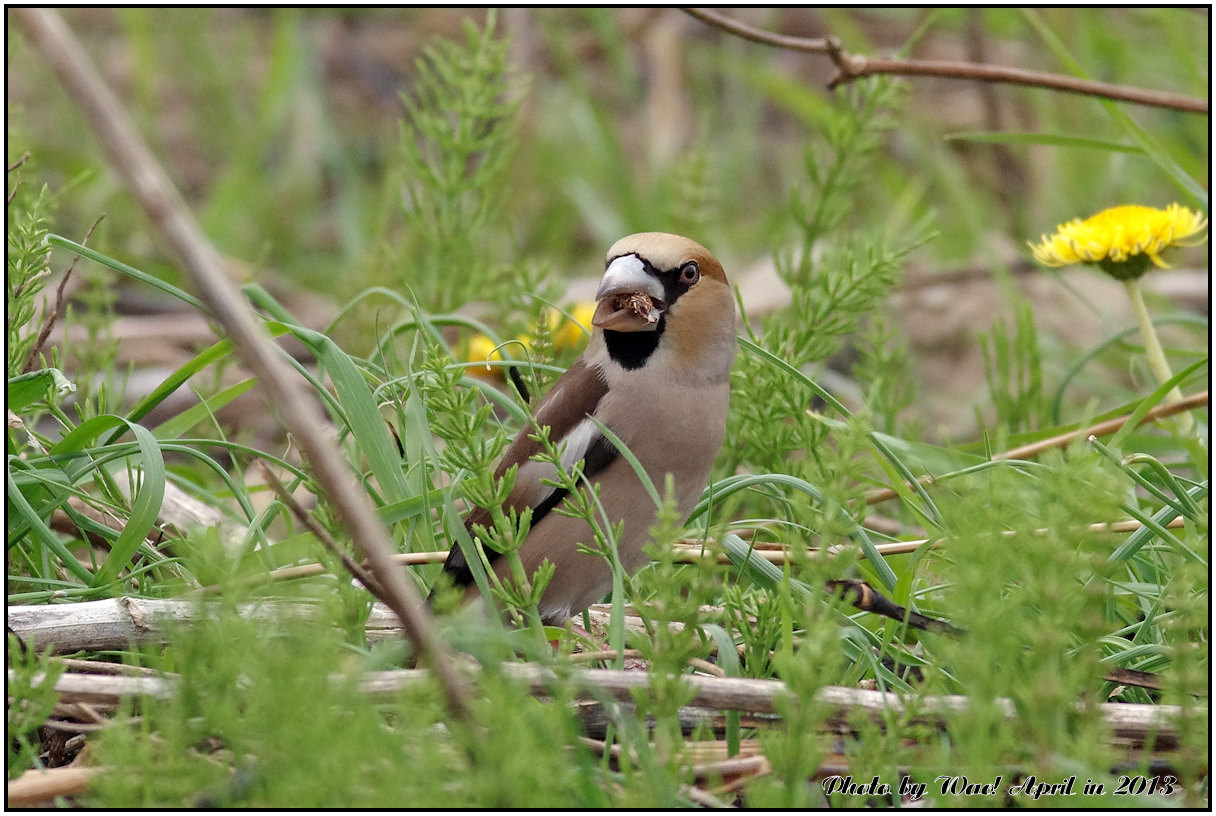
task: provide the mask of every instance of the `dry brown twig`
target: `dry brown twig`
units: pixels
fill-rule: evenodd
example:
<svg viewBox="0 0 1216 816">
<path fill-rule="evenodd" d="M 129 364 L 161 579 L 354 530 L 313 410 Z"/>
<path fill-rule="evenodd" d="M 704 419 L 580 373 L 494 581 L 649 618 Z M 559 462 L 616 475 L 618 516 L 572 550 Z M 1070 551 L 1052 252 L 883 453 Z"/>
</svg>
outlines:
<svg viewBox="0 0 1216 816">
<path fill-rule="evenodd" d="M 6 167 L 6 172 L 11 172 L 19 168 L 29 160 L 30 156 L 29 152 L 25 152 L 19 159 Z M 11 189 L 6 198 L 6 206 L 11 204 L 14 201 L 20 186 L 20 180 L 18 180 Z"/>
<path fill-rule="evenodd" d="M 608 649 L 606 650 L 574 653 L 570 657 L 571 661 L 576 664 L 605 661 L 614 659 L 619 656 L 626 659 L 637 659 L 643 656 L 641 651 L 634 649 L 624 649 L 619 652 L 615 650 Z M 700 658 L 689 658 L 688 665 L 700 672 L 717 677 L 725 677 L 726 673 L 722 667 Z"/>
<path fill-rule="evenodd" d="M 340 559 L 344 567 L 375 597 L 383 603 L 391 606 L 391 599 L 377 580 L 364 566 L 347 554 L 325 529 L 310 515 L 303 508 L 285 488 L 265 462 L 258 463 L 264 479 L 279 499 L 304 526 L 334 555 Z"/>
<path fill-rule="evenodd" d="M 46 342 L 60 314 L 63 304 L 67 284 L 74 270 L 79 256 L 74 256 L 72 261 L 56 289 L 55 301 L 45 316 L 44 321 L 34 344 L 27 356 L 22 369 L 23 374 L 32 371 L 43 346 Z M 88 231 L 81 245 L 86 245 L 95 230 L 105 216 L 103 215 L 96 219 Z"/>
<path fill-rule="evenodd" d="M 71 765 L 59 768 L 30 770 L 7 783 L 6 802 L 8 806 L 16 808 L 30 808 L 51 803 L 58 797 L 68 797 L 83 793 L 87 790 L 91 779 L 105 772 L 103 768 L 80 767 Z"/>
<path fill-rule="evenodd" d="M 113 92 L 101 78 L 88 55 L 57 12 L 48 9 L 14 8 L 12 13 L 33 46 L 51 66 L 62 85 L 86 119 L 114 169 L 176 255 L 215 319 L 223 326 L 242 359 L 257 376 L 286 429 L 293 435 L 313 469 L 319 484 L 348 527 L 355 542 L 365 553 L 377 580 L 382 584 L 404 629 L 422 657 L 432 664 L 452 714 L 465 721 L 471 720 L 465 680 L 454 670 L 450 652 L 438 637 L 417 590 L 391 561 L 393 549 L 385 528 L 336 445 L 321 431 L 329 425 L 318 403 L 255 320 L 250 309 L 224 271 L 221 256 L 205 235 Z"/>
<path fill-rule="evenodd" d="M 1208 100 L 1168 92 L 1158 91 L 1017 68 L 962 61 L 900 59 L 852 54 L 844 49 L 839 39 L 833 36 L 812 39 L 779 34 L 757 29 L 711 10 L 695 8 L 681 8 L 685 13 L 707 24 L 749 41 L 776 47 L 829 56 L 839 71 L 829 84 L 829 89 L 871 75 L 931 76 L 942 78 L 1011 84 L 1107 98 L 1132 103 L 1196 113 L 1209 113 Z"/>
<path fill-rule="evenodd" d="M 1048 450 L 1065 447 L 1078 439 L 1087 439 L 1091 436 L 1106 436 L 1117 432 L 1131 420 L 1132 415 L 1128 414 L 1073 431 L 1068 432 L 1006 451 L 992 454 L 991 460 L 1008 460 L 1023 459 L 1038 455 Z M 1140 425 L 1209 405 L 1209 391 L 1184 397 L 1181 401 L 1155 406 L 1141 418 Z M 891 488 L 883 488 L 866 493 L 865 504 L 870 505 L 898 498 L 899 493 Z M 934 483 L 934 477 L 926 475 L 917 480 L 922 486 Z"/>
<path fill-rule="evenodd" d="M 1131 420 L 1131 415 L 1124 415 L 1086 428 L 1063 434 L 993 455 L 993 459 L 1022 459 L 1037 455 L 1049 449 L 1067 446 L 1077 439 L 1110 435 L 1122 429 Z M 1141 423 L 1153 421 L 1209 405 L 1209 392 L 1205 391 L 1184 398 L 1177 402 L 1157 406 L 1146 413 Z"/>
</svg>

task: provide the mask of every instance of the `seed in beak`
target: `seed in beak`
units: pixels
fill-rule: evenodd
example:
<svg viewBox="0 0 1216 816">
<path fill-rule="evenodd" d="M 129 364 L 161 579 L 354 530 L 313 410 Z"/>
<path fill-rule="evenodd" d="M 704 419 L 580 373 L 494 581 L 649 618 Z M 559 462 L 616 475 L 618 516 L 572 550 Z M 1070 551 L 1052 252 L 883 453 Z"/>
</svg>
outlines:
<svg viewBox="0 0 1216 816">
<path fill-rule="evenodd" d="M 651 324 L 658 322 L 660 314 L 651 297 L 644 293 L 623 293 L 616 296 L 613 306 L 615 310 L 630 310 L 639 318 Z"/>
</svg>

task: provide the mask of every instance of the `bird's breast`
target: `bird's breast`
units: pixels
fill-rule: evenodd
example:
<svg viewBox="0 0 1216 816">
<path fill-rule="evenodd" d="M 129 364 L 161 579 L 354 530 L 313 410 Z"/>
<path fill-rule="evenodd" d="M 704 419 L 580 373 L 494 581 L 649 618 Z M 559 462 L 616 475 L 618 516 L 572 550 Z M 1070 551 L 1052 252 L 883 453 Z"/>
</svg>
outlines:
<svg viewBox="0 0 1216 816">
<path fill-rule="evenodd" d="M 700 496 L 724 437 L 729 398 L 728 384 L 692 386 L 668 383 L 638 383 L 634 389 L 612 389 L 605 397 L 597 417 L 616 433 L 644 467 L 652 482 L 661 492 L 667 472 L 673 475 L 681 509 L 687 512 Z"/>
</svg>

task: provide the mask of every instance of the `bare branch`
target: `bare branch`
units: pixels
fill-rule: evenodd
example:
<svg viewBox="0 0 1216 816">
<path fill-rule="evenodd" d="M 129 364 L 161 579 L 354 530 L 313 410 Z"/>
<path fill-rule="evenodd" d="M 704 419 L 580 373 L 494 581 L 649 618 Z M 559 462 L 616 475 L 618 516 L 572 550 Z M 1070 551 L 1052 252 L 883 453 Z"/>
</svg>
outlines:
<svg viewBox="0 0 1216 816">
<path fill-rule="evenodd" d="M 729 555 L 717 549 L 714 540 L 686 539 L 673 544 L 673 559 L 675 563 L 697 563 L 708 558 L 723 564 L 731 564 Z M 318 562 L 281 568 L 270 571 L 267 576 L 270 580 L 295 580 L 328 574 L 326 567 Z M 877 552 L 884 556 L 910 553 L 943 540 L 922 538 L 913 540 L 904 540 L 874 545 Z M 443 564 L 450 555 L 449 550 L 393 554 L 393 562 L 400 565 Z M 756 556 L 777 564 L 792 563 L 796 558 L 787 546 L 779 542 L 762 542 L 757 544 L 754 552 Z M 1142 523 L 1134 519 L 1090 524 L 1084 529 L 1093 534 L 1134 532 L 1142 527 Z M 1186 525 L 1181 516 L 1164 525 L 1168 530 L 1181 528 Z M 1043 527 L 1033 532 L 1038 535 L 1045 535 L 1050 531 Z M 806 552 L 813 557 L 825 551 L 810 549 Z M 204 587 L 201 592 L 214 591 L 218 587 Z M 836 548 L 829 548 L 825 553 L 834 554 Z M 1016 535 L 1016 531 L 1006 531 L 1005 535 Z"/>
<path fill-rule="evenodd" d="M 717 12 L 706 9 L 685 7 L 680 9 L 700 21 L 746 40 L 760 44 L 804 52 L 828 54 L 831 47 L 827 38 L 813 39 L 779 34 L 754 28 Z"/>
<path fill-rule="evenodd" d="M 1103 436 L 1115 433 L 1130 421 L 1132 417 L 1129 413 L 1085 428 L 1068 432 L 1006 451 L 993 454 L 992 460 L 1005 460 L 1024 459 L 1038 455 L 1048 450 L 1067 446 L 1078 439 L 1086 439 L 1090 436 Z M 1156 406 L 1145 414 L 1140 423 L 1153 421 L 1209 405 L 1209 392 L 1205 391 L 1184 398 L 1178 402 Z M 869 492 L 865 498 L 865 504 L 870 505 L 898 498 L 898 492 L 890 488 L 883 488 Z M 934 477 L 925 475 L 917 480 L 922 484 L 931 484 Z"/>
<path fill-rule="evenodd" d="M 895 693 L 828 685 L 817 693 L 814 702 L 834 711 L 823 727 L 828 733 L 855 729 L 858 716 L 882 726 L 893 712 L 908 713 L 912 721 L 946 729 L 954 715 L 966 711 L 972 703 L 964 696 L 905 697 Z M 783 682 L 775 680 L 709 677 L 690 675 L 681 678 L 694 693 L 688 707 L 680 709 L 680 719 L 698 723 L 705 709 L 749 712 L 764 715 L 776 714 L 781 706 L 800 704 Z M 1201 707 L 1182 708 L 1175 705 L 1110 703 L 1097 706 L 1115 744 L 1138 749 L 1151 744 L 1155 752 L 1176 750 L 1180 726 L 1192 720 L 1193 728 L 1206 713 Z M 174 678 L 120 677 L 91 674 L 63 674 L 55 683 L 63 700 L 113 706 L 126 697 L 169 697 L 177 684 Z M 10 805 L 28 807 L 52 801 L 53 797 L 83 793 L 94 775 L 122 772 L 112 767 L 82 769 L 70 768 L 31 771 L 8 783 L 7 798 Z M 582 700 L 616 700 L 626 704 L 634 702 L 634 691 L 649 687 L 652 678 L 648 672 L 601 669 L 573 669 L 568 678 Z M 360 687 L 370 698 L 397 701 L 403 689 L 429 680 L 426 670 L 398 670 L 368 673 Z M 567 681 L 551 668 L 530 664 L 504 663 L 503 674 L 527 685 L 534 696 L 549 696 L 554 684 Z M 772 768 L 763 753 L 696 766 L 698 778 L 767 773 Z M 994 700 L 1008 720 L 1019 716 L 1012 700 Z M 598 740 L 584 740 L 594 751 L 613 750 Z M 831 769 L 821 766 L 816 777 Z"/>
<path fill-rule="evenodd" d="M 827 54 L 837 67 L 838 73 L 828 86 L 835 87 L 870 75 L 885 74 L 907 76 L 925 76 L 1029 86 L 1189 112 L 1209 113 L 1208 100 L 1183 95 L 1017 68 L 961 61 L 913 60 L 856 55 L 846 51 L 835 37 L 812 39 L 778 34 L 754 28 L 708 9 L 682 8 L 684 12 L 705 23 L 752 42 L 798 51 Z"/>
<path fill-rule="evenodd" d="M 6 172 L 10 172 L 20 167 L 28 161 L 30 157 L 30 153 L 27 150 L 20 158 L 10 165 L 6 166 Z"/>
<path fill-rule="evenodd" d="M 1066 433 L 1003 452 L 993 454 L 993 459 L 1022 459 L 1037 455 L 1052 448 L 1065 447 L 1077 439 L 1092 436 L 1106 436 L 1121 430 L 1131 419 L 1131 415 L 1125 415 L 1076 431 Z M 1158 406 L 1146 413 L 1142 422 L 1153 421 L 1209 405 L 1209 392 L 1205 391 L 1184 398 L 1180 401 Z"/>
<path fill-rule="evenodd" d="M 74 765 L 56 768 L 43 768 L 31 770 L 8 782 L 6 796 L 7 806 L 15 808 L 31 808 L 39 806 L 50 806 L 57 797 L 67 797 L 81 794 L 87 791 L 91 779 L 104 772 L 103 768 L 81 767 Z"/>
<path fill-rule="evenodd" d="M 55 654 L 69 654 L 85 650 L 120 649 L 165 641 L 172 625 L 188 625 L 205 607 L 196 603 L 176 600 L 123 597 L 71 604 L 23 605 L 9 607 L 8 630 L 39 650 L 48 649 Z M 891 601 L 863 581 L 828 581 L 829 591 L 843 590 L 846 599 L 858 609 L 909 623 L 912 627 L 960 637 L 963 632 L 947 622 L 910 612 Z M 314 608 L 307 603 L 279 602 L 271 604 L 260 602 L 241 605 L 239 614 L 270 625 L 288 618 L 306 618 L 314 613 Z M 373 604 L 365 629 L 369 642 L 400 635 L 389 606 L 382 604 Z M 1161 687 L 1157 675 L 1127 669 L 1113 669 L 1103 676 L 1112 682 L 1155 688 Z M 616 657 L 617 652 L 584 652 L 574 657 L 576 663 Z M 105 664 L 87 664 L 88 671 L 102 671 Z M 701 670 L 715 673 L 719 668 L 698 664 Z M 686 550 L 681 554 L 692 560 L 701 556 Z M 86 669 L 80 660 L 70 666 L 79 671 Z M 625 657 L 637 657 L 639 653 L 626 650 Z M 790 553 L 778 550 L 777 555 L 785 557 Z M 591 613 L 594 620 L 599 614 L 594 608 Z"/>
<path fill-rule="evenodd" d="M 7 167 L 6 172 L 11 172 L 26 163 L 30 159 L 30 155 L 27 151 L 22 157 Z M 21 183 L 19 179 L 14 185 L 12 189 L 8 194 L 6 200 L 6 206 L 9 205 L 14 201 Z"/>
</svg>

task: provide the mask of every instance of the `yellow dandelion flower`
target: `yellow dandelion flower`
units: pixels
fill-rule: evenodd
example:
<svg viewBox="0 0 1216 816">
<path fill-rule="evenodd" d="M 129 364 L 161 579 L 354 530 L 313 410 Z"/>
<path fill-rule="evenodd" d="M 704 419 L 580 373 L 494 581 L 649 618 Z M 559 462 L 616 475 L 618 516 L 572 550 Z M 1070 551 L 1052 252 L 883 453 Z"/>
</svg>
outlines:
<svg viewBox="0 0 1216 816">
<path fill-rule="evenodd" d="M 1096 264 L 1125 286 L 1144 339 L 1146 361 L 1160 383 L 1167 383 L 1173 376 L 1142 295 L 1139 278 L 1153 265 L 1168 268 L 1161 255 L 1167 248 L 1200 244 L 1207 237 L 1200 234 L 1208 225 L 1206 216 L 1174 203 L 1165 209 L 1128 205 L 1107 209 L 1085 220 L 1075 219 L 1059 226 L 1052 236 L 1042 236 L 1042 243 L 1029 245 L 1035 260 L 1049 268 L 1081 263 Z M 1190 416 L 1184 413 L 1179 416 L 1178 427 L 1185 434 L 1190 434 L 1195 426 Z M 1184 399 L 1180 389 L 1174 386 L 1166 397 L 1167 402 L 1175 403 Z"/>
<path fill-rule="evenodd" d="M 553 333 L 554 348 L 560 351 L 581 347 L 591 335 L 591 321 L 596 308 L 594 303 L 579 302 L 565 309 L 569 316 L 559 311 L 551 311 L 549 319 L 550 327 Z"/>
<path fill-rule="evenodd" d="M 483 334 L 477 334 L 470 339 L 464 356 L 466 362 L 485 364 L 469 368 L 469 374 L 489 380 L 501 380 L 505 378 L 505 367 L 496 365 L 489 365 L 490 361 L 501 361 L 507 359 L 503 353 L 501 345 L 511 344 L 515 347 L 513 354 L 522 346 L 526 349 L 529 344 L 527 338 L 522 336 L 515 341 L 509 341 L 500 345 L 489 337 Z"/>
<path fill-rule="evenodd" d="M 1169 266 L 1160 258 L 1163 250 L 1175 246 L 1187 246 L 1202 242 L 1203 238 L 1188 241 L 1206 228 L 1208 219 L 1202 214 L 1173 203 L 1164 209 L 1133 205 L 1110 208 L 1084 220 L 1075 219 L 1059 226 L 1052 236 L 1043 235 L 1040 243 L 1029 245 L 1035 260 L 1045 266 L 1058 267 L 1081 263 L 1096 263 L 1107 273 L 1120 280 L 1138 278 L 1146 272 L 1151 264 L 1165 268 Z"/>
<path fill-rule="evenodd" d="M 565 312 L 549 309 L 547 317 L 548 328 L 551 333 L 553 348 L 559 351 L 581 348 L 591 335 L 591 320 L 596 308 L 595 303 L 578 303 L 565 308 Z M 465 348 L 464 361 L 471 363 L 484 363 L 469 369 L 471 374 L 489 380 L 505 380 L 507 367 L 488 363 L 509 359 L 503 352 L 502 347 L 486 335 L 478 333 L 472 337 Z M 533 338 L 528 334 L 522 334 L 502 345 L 511 345 L 510 356 L 518 360 L 533 347 Z"/>
</svg>

